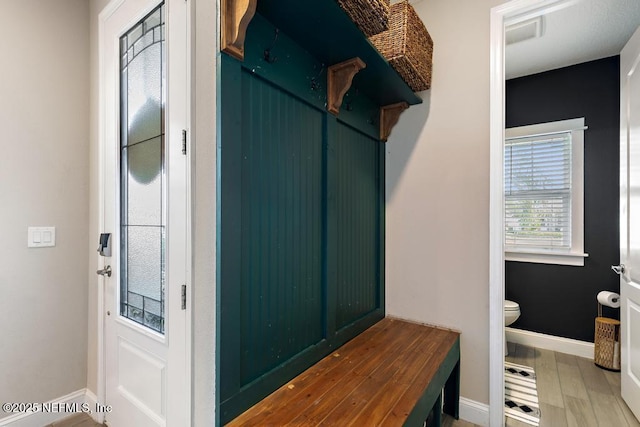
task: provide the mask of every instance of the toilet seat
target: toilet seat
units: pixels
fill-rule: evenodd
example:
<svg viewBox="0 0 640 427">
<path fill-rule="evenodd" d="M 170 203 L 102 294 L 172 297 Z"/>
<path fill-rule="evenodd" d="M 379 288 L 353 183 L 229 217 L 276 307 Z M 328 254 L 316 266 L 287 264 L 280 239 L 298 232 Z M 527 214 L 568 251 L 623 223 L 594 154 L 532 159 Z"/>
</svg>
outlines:
<svg viewBox="0 0 640 427">
<path fill-rule="evenodd" d="M 518 303 L 509 300 L 505 300 L 504 303 L 504 310 L 507 311 L 519 311 L 520 308 Z"/>
</svg>

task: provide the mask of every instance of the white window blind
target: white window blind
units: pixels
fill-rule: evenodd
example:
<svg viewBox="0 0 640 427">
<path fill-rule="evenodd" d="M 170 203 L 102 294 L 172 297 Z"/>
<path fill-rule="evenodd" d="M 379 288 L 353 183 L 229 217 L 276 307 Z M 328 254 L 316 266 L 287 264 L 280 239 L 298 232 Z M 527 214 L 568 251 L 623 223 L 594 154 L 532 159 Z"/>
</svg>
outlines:
<svg viewBox="0 0 640 427">
<path fill-rule="evenodd" d="M 571 250 L 572 242 L 571 230 L 572 208 L 572 132 L 568 131 L 538 135 L 509 138 L 505 140 L 505 186 L 505 246 L 512 247 L 539 249 Z"/>
</svg>

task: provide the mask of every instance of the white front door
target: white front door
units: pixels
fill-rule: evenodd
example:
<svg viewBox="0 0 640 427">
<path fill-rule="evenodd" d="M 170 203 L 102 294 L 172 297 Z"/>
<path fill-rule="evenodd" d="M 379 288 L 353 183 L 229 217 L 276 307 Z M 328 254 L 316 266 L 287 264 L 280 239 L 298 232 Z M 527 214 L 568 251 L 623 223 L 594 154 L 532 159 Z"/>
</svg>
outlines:
<svg viewBox="0 0 640 427">
<path fill-rule="evenodd" d="M 100 148 L 102 205 L 100 222 L 104 233 L 112 233 L 111 256 L 104 258 L 104 266 L 110 265 L 112 274 L 104 277 L 104 335 L 105 403 L 111 409 L 105 413 L 105 422 L 111 427 L 186 426 L 190 424 L 190 370 L 188 360 L 188 311 L 183 303 L 182 293 L 188 277 L 187 203 L 188 199 L 187 158 L 182 147 L 188 121 L 188 3 L 184 0 L 113 0 L 100 15 Z"/>
<path fill-rule="evenodd" d="M 621 311 L 621 393 L 623 398 L 636 417 L 640 420 L 640 27 L 630 40 L 621 53 L 621 206 L 620 221 L 621 243 L 621 264 L 624 268 L 620 277 Z"/>
</svg>

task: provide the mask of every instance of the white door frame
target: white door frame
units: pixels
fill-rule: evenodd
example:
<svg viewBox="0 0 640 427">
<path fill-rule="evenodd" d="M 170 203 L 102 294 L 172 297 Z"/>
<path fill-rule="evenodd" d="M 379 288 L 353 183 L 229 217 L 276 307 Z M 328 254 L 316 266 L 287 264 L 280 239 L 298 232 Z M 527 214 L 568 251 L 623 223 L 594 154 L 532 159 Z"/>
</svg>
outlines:
<svg viewBox="0 0 640 427">
<path fill-rule="evenodd" d="M 504 424 L 504 301 L 505 290 L 504 273 L 505 262 L 503 245 L 504 219 L 503 177 L 503 153 L 505 121 L 505 54 L 504 33 L 505 23 L 515 23 L 578 3 L 581 0 L 513 0 L 491 9 L 490 24 L 490 249 L 490 323 L 489 332 L 490 344 L 489 367 L 490 378 L 489 389 L 490 426 L 500 426 Z"/>
<path fill-rule="evenodd" d="M 98 229 L 101 233 L 105 228 L 105 196 L 107 147 L 106 132 L 107 115 L 117 113 L 105 109 L 104 101 L 108 88 L 104 67 L 106 49 L 110 48 L 106 36 L 106 23 L 109 17 L 123 4 L 125 0 L 111 0 L 99 14 L 98 21 L 98 180 Z M 193 146 L 189 131 L 186 143 L 187 148 L 186 169 L 187 202 L 186 211 L 186 281 L 187 288 L 185 342 L 185 360 L 184 373 L 189 394 L 186 398 L 189 411 L 189 420 L 193 419 L 191 391 L 192 387 L 192 311 L 193 257 L 192 250 L 193 234 L 192 227 L 193 197 L 192 166 L 193 158 L 191 154 Z M 97 378 L 96 403 L 104 405 L 106 401 L 106 374 L 105 311 L 105 291 L 103 278 L 96 275 L 97 297 L 97 320 L 96 324 L 97 342 Z M 186 118 L 186 123 L 191 123 L 192 59 L 192 4 L 191 0 L 185 0 L 187 9 L 186 14 L 187 28 L 186 43 L 187 71 Z M 98 423 L 103 423 L 106 414 L 102 412 L 95 412 L 91 415 Z M 96 255 L 98 259 L 97 265 L 102 269 L 107 263 L 103 257 Z M 96 244 L 98 238 L 96 234 Z"/>
</svg>

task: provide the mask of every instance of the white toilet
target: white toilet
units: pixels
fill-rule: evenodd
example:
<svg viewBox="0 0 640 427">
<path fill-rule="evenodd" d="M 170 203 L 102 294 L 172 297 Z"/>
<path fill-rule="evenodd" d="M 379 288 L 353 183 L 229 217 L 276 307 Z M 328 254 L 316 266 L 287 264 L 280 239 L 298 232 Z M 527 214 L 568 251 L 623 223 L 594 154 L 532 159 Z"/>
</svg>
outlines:
<svg viewBox="0 0 640 427">
<path fill-rule="evenodd" d="M 504 303 L 504 309 L 505 327 L 510 325 L 516 321 L 521 315 L 520 308 L 519 304 L 513 301 L 505 300 Z M 508 352 L 506 340 L 506 332 L 505 330 L 504 344 L 505 352 L 505 356 L 507 356 Z"/>
</svg>

